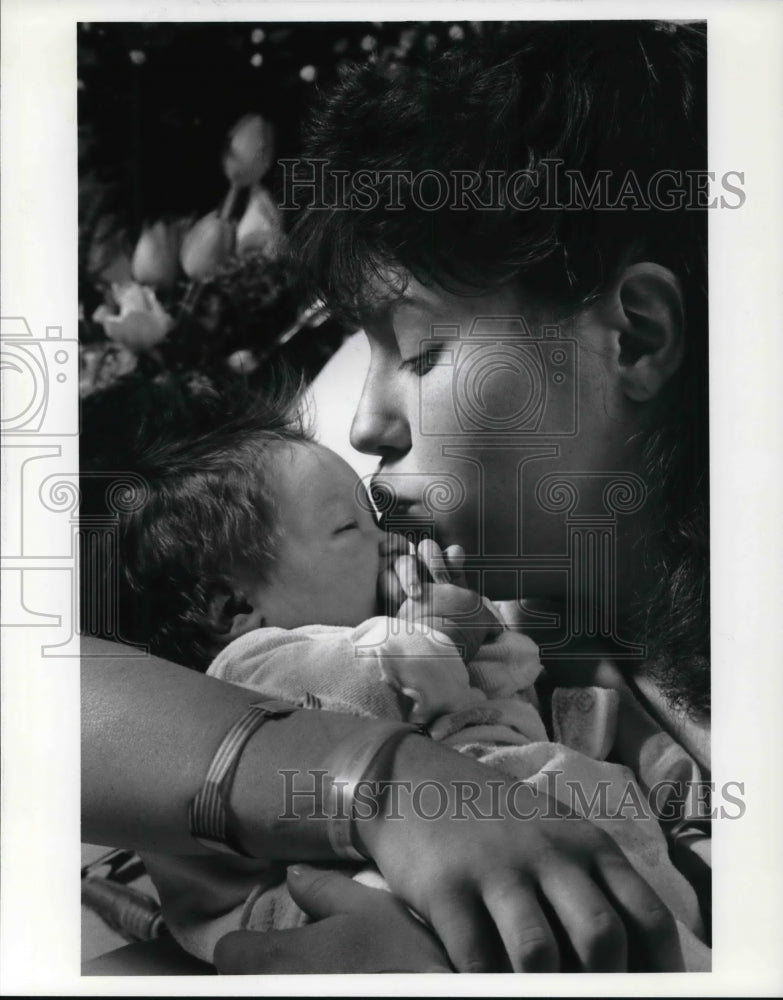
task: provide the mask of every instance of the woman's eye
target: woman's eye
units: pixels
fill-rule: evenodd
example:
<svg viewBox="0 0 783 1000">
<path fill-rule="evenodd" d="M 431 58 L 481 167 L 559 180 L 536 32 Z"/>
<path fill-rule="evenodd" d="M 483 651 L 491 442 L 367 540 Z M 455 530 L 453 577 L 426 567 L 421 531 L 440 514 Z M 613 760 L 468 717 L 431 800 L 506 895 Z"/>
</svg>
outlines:
<svg viewBox="0 0 783 1000">
<path fill-rule="evenodd" d="M 437 358 L 441 348 L 438 344 L 428 344 L 418 355 L 412 358 L 404 360 L 400 365 L 401 370 L 409 371 L 413 373 L 418 377 L 422 377 L 430 372 L 436 364 Z"/>
</svg>

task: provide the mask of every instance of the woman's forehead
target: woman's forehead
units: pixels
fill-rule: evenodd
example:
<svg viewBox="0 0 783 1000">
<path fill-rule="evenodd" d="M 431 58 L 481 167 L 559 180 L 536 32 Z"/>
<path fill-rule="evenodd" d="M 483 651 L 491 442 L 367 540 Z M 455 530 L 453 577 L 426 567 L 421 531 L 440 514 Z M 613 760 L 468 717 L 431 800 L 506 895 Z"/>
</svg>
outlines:
<svg viewBox="0 0 783 1000">
<path fill-rule="evenodd" d="M 447 289 L 434 284 L 426 285 L 409 274 L 405 285 L 397 292 L 387 290 L 385 296 L 378 287 L 373 304 L 364 314 L 365 330 L 372 337 L 373 330 L 382 329 L 386 320 L 400 317 L 402 329 L 394 332 L 404 332 L 406 320 L 417 315 L 425 319 L 429 316 L 433 323 L 457 323 L 454 328 L 457 339 L 468 336 L 475 321 L 480 319 L 497 323 L 510 320 L 517 322 L 521 319 L 530 328 L 544 322 L 551 322 L 554 318 L 565 322 L 568 310 L 559 310 L 528 291 L 517 281 L 510 281 L 490 289 Z"/>
</svg>

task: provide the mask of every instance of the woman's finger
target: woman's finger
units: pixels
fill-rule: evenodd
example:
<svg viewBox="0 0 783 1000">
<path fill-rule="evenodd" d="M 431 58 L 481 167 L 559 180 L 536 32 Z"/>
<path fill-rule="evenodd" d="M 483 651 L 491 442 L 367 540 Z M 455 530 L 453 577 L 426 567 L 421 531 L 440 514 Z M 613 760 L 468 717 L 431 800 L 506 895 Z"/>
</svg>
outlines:
<svg viewBox="0 0 783 1000">
<path fill-rule="evenodd" d="M 458 894 L 450 894 L 430 902 L 429 918 L 436 933 L 456 970 L 462 973 L 477 973 L 502 971 L 503 951 L 497 932 L 481 898 L 466 891 Z"/>
<path fill-rule="evenodd" d="M 616 972 L 627 971 L 628 955 L 626 934 L 622 920 L 606 896 L 583 868 L 559 858 L 557 863 L 546 869 L 540 874 L 540 888 L 558 919 L 579 961 L 582 972 Z"/>
<path fill-rule="evenodd" d="M 384 891 L 362 885 L 342 873 L 331 870 L 322 870 L 300 863 L 287 868 L 287 885 L 292 897 L 299 907 L 316 921 L 341 913 L 358 912 L 372 903 L 377 894 Z"/>
<path fill-rule="evenodd" d="M 216 945 L 212 960 L 221 974 L 315 974 L 451 972 L 445 954 L 429 931 L 411 916 L 396 913 L 384 921 L 351 914 L 343 914 L 298 928 L 276 931 L 235 931 L 224 936 Z"/>
<path fill-rule="evenodd" d="M 593 863 L 597 882 L 610 898 L 614 908 L 621 916 L 628 936 L 629 966 L 630 971 L 638 970 L 668 972 L 685 970 L 676 922 L 671 913 L 644 879 L 635 871 L 620 852 L 598 855 Z"/>
<path fill-rule="evenodd" d="M 502 939 L 512 969 L 516 972 L 553 972 L 560 970 L 560 956 L 557 942 L 547 918 L 536 897 L 536 890 L 533 884 L 511 877 L 501 885 L 485 891 L 484 901 Z"/>
<path fill-rule="evenodd" d="M 230 932 L 218 941 L 213 954 L 213 962 L 219 973 L 225 975 L 337 973 L 351 969 L 351 956 L 344 935 L 338 935 L 331 919 L 296 929 L 264 932 L 243 930 Z M 346 946 L 341 950 L 343 941 Z"/>
</svg>

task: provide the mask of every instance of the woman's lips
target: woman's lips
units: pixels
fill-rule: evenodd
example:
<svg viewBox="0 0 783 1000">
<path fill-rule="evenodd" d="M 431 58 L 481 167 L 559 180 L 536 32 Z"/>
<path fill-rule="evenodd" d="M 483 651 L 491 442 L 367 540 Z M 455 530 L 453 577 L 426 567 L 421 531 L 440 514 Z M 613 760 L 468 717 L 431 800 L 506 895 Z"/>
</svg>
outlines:
<svg viewBox="0 0 783 1000">
<path fill-rule="evenodd" d="M 398 498 L 380 513 L 380 522 L 384 530 L 391 531 L 404 529 L 407 525 L 420 524 L 424 521 L 432 522 L 432 514 L 424 508 L 420 501 L 411 499 Z"/>
</svg>

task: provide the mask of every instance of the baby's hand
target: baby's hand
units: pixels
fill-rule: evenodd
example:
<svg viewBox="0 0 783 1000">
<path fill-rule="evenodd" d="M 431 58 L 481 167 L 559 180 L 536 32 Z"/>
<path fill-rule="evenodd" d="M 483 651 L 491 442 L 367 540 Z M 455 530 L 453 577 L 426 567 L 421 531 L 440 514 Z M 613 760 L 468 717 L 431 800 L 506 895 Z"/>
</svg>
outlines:
<svg viewBox="0 0 783 1000">
<path fill-rule="evenodd" d="M 420 596 L 406 588 L 406 583 L 409 579 L 415 592 L 417 582 L 421 586 L 427 582 L 430 577 L 435 584 L 453 584 L 459 587 L 468 588 L 464 572 L 465 552 L 461 545 L 451 545 L 444 550 L 432 539 L 424 539 L 419 544 L 414 554 L 404 556 L 397 561 L 397 567 L 403 589 L 410 598 Z"/>
<path fill-rule="evenodd" d="M 430 582 L 441 583 L 451 583 L 461 587 L 467 586 L 463 569 L 465 556 L 464 550 L 458 545 L 449 546 L 444 552 L 434 540 L 424 539 L 416 549 L 399 533 L 390 533 L 382 544 L 381 553 L 386 557 L 388 564 L 380 582 L 380 598 L 388 613 L 393 613 L 406 597 L 421 599 L 425 588 Z"/>
<path fill-rule="evenodd" d="M 398 617 L 408 621 L 422 623 L 448 636 L 456 645 L 464 661 L 469 662 L 475 655 L 482 644 L 503 632 L 503 625 L 484 603 L 478 593 L 447 583 L 432 583 L 425 586 L 422 599 L 408 598 L 399 609 Z"/>
</svg>

